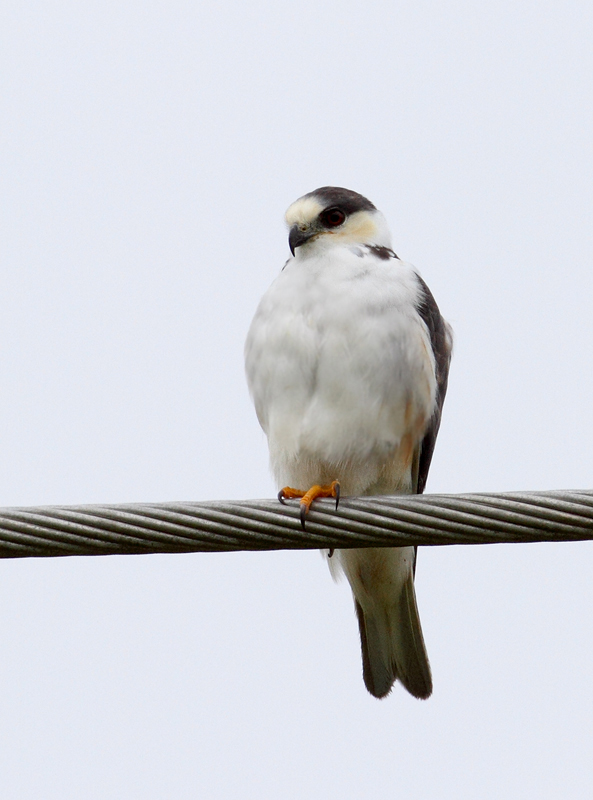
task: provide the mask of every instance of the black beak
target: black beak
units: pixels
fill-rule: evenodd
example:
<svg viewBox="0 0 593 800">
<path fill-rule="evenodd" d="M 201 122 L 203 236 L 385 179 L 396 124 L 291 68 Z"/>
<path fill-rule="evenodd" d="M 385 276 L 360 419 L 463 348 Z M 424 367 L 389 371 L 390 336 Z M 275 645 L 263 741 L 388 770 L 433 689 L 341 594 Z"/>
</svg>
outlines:
<svg viewBox="0 0 593 800">
<path fill-rule="evenodd" d="M 309 228 L 305 231 L 301 230 L 298 225 L 294 225 L 290 230 L 289 235 L 289 246 L 292 254 L 294 257 L 296 248 L 307 242 L 316 233 Z"/>
</svg>

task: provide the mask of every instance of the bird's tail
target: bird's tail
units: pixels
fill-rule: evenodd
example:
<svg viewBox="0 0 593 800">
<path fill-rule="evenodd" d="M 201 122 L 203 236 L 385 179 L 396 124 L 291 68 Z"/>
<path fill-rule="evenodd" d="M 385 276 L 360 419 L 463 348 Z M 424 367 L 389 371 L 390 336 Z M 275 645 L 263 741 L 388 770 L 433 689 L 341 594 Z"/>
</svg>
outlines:
<svg viewBox="0 0 593 800">
<path fill-rule="evenodd" d="M 424 641 L 415 597 L 412 548 L 388 548 L 378 552 L 371 549 L 342 551 L 342 564 L 353 590 L 360 631 L 364 681 L 369 692 L 377 698 L 386 697 L 397 678 L 414 697 L 425 699 L 432 693 L 431 671 Z M 383 572 L 387 566 L 388 575 L 378 576 L 375 569 L 380 559 Z"/>
</svg>

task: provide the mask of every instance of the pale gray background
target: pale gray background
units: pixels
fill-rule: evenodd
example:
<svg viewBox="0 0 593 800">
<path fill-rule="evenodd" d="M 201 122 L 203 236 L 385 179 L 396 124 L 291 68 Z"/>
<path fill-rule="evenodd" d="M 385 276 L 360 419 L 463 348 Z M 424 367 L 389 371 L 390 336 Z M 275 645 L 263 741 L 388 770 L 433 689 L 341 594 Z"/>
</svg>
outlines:
<svg viewBox="0 0 593 800">
<path fill-rule="evenodd" d="M 272 496 L 266 448 L 245 388 L 241 348 L 255 305 L 288 256 L 282 213 L 296 197 L 323 184 L 345 185 L 369 196 L 391 221 L 396 253 L 418 266 L 456 332 L 456 350 L 443 426 L 428 487 L 433 492 L 593 487 L 592 155 L 593 11 L 590 2 L 257 2 L 4 1 L 0 22 L 2 215 L 0 297 L 0 505 L 181 500 Z M 0 771 L 3 797 L 23 800 L 245 798 L 454 798 L 589 798 L 593 792 L 593 544 L 424 548 L 417 569 L 418 598 L 434 674 L 434 695 L 427 703 L 414 700 L 399 687 L 382 703 L 368 696 L 362 683 L 357 629 L 347 586 L 334 584 L 317 552 L 0 561 Z"/>
</svg>

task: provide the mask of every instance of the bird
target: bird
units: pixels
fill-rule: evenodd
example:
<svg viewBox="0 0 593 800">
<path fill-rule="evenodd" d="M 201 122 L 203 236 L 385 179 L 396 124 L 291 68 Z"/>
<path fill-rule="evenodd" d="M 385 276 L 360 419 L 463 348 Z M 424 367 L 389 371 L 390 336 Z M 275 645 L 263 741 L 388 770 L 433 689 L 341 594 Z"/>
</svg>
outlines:
<svg viewBox="0 0 593 800">
<path fill-rule="evenodd" d="M 396 256 L 385 217 L 368 198 L 347 188 L 324 186 L 302 196 L 289 206 L 285 217 L 291 256 L 260 301 L 247 336 L 244 352 L 247 382 L 261 428 L 267 436 L 271 469 L 279 489 L 279 500 L 299 498 L 303 528 L 312 503 L 321 497 L 367 496 L 423 493 L 441 420 L 452 350 L 452 331 L 441 315 L 435 299 L 416 268 Z M 414 584 L 417 547 L 404 547 L 339 549 L 324 551 L 334 578 L 344 573 L 352 590 L 360 634 L 364 683 L 371 695 L 384 699 L 398 679 L 412 696 L 425 700 L 432 694 L 432 677 L 418 612 Z"/>
</svg>

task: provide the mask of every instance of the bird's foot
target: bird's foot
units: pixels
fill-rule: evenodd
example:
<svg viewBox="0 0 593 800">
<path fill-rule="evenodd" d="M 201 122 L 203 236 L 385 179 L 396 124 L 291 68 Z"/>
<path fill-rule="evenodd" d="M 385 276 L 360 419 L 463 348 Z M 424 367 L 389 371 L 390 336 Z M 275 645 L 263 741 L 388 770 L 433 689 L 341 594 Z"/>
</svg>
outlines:
<svg viewBox="0 0 593 800">
<path fill-rule="evenodd" d="M 278 498 L 281 503 L 286 499 L 301 498 L 300 503 L 300 516 L 302 528 L 305 529 L 305 524 L 306 516 L 314 500 L 321 497 L 336 497 L 336 511 L 338 507 L 340 498 L 340 483 L 335 479 L 331 484 L 325 486 L 315 485 L 305 492 L 288 487 L 284 487 L 278 494 Z"/>
</svg>

